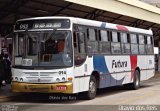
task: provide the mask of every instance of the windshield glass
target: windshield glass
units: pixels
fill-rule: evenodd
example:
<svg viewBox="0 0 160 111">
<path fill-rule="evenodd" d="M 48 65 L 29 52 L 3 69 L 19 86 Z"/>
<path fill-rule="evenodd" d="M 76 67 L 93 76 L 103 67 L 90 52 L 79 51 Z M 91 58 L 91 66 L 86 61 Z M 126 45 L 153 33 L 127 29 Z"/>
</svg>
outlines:
<svg viewBox="0 0 160 111">
<path fill-rule="evenodd" d="M 15 58 L 15 65 L 22 66 L 71 66 L 72 64 L 72 59 L 71 40 L 71 36 L 70 31 L 62 31 L 54 30 L 52 31 L 43 31 L 35 32 L 31 31 L 25 32 L 20 32 L 16 33 L 16 36 L 14 40 Z"/>
</svg>

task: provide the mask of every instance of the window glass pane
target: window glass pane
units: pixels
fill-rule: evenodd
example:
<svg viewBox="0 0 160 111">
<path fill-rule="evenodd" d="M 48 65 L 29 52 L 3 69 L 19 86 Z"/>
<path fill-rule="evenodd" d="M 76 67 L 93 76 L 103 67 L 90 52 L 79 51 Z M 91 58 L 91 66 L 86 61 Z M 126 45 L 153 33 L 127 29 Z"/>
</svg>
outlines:
<svg viewBox="0 0 160 111">
<path fill-rule="evenodd" d="M 139 37 L 139 44 L 144 44 L 144 36 L 142 35 L 137 36 Z"/>
<path fill-rule="evenodd" d="M 130 44 L 121 44 L 122 46 L 121 45 L 122 49 L 122 53 L 125 54 L 130 54 Z"/>
<path fill-rule="evenodd" d="M 131 53 L 134 54 L 138 54 L 138 45 L 136 44 L 131 44 Z"/>
<path fill-rule="evenodd" d="M 86 32 L 86 30 L 87 28 L 83 26 L 78 26 L 78 30 L 76 31 L 82 32 Z"/>
<path fill-rule="evenodd" d="M 98 42 L 96 41 L 90 42 L 92 41 L 88 42 L 87 46 L 88 52 L 89 53 L 93 54 L 98 53 Z"/>
<path fill-rule="evenodd" d="M 118 42 L 118 36 L 117 32 L 112 32 L 112 42 Z"/>
<path fill-rule="evenodd" d="M 120 43 L 111 43 L 111 46 L 112 54 L 120 54 L 121 52 Z"/>
<path fill-rule="evenodd" d="M 85 48 L 85 34 L 81 32 L 75 34 L 78 36 L 74 36 L 74 54 L 75 52 L 74 57 L 75 65 L 80 65 L 85 61 L 86 57 L 86 55 L 85 51 L 86 53 Z"/>
<path fill-rule="evenodd" d="M 18 52 L 19 50 L 19 55 L 21 55 L 21 57 L 24 53 L 25 46 L 24 48 L 25 44 L 24 46 L 24 37 L 19 37 L 19 42 L 18 40 L 19 45 L 19 49 Z M 36 51 L 35 50 L 35 52 L 36 52 Z"/>
<path fill-rule="evenodd" d="M 74 52 L 77 53 L 78 53 L 78 41 L 77 36 L 75 31 L 73 34 L 74 49 Z"/>
<path fill-rule="evenodd" d="M 145 54 L 145 45 L 139 45 L 139 50 L 140 54 Z"/>
<path fill-rule="evenodd" d="M 100 31 L 101 41 L 108 41 L 108 36 L 107 31 L 102 30 Z"/>
<path fill-rule="evenodd" d="M 125 33 L 120 33 L 121 37 L 121 42 L 123 43 L 127 43 L 127 34 Z"/>
<path fill-rule="evenodd" d="M 28 47 L 27 49 L 29 50 L 27 51 L 28 53 L 26 54 L 31 55 L 37 55 L 37 48 L 38 40 L 38 36 L 33 36 L 36 35 L 36 33 L 35 35 L 34 33 L 32 37 L 30 33 L 30 36 L 28 38 L 28 45 L 27 43 Z M 46 44 L 49 45 L 49 43 Z M 49 51 L 51 50 L 46 50 Z M 48 42 L 47 40 L 46 42 Z M 42 44 L 42 46 L 43 46 L 43 45 Z M 46 45 L 46 47 L 47 47 L 47 46 Z M 42 48 L 42 50 L 43 50 L 43 49 Z"/>
<path fill-rule="evenodd" d="M 106 53 L 106 54 L 110 53 L 110 42 L 100 42 L 100 52 L 102 53 Z"/>
<path fill-rule="evenodd" d="M 79 53 L 85 53 L 85 46 L 84 37 L 85 37 L 84 33 L 78 33 L 77 35 L 79 42 L 78 41 L 79 49 Z"/>
<path fill-rule="evenodd" d="M 80 65 L 85 62 L 86 58 L 86 55 L 85 54 L 81 54 L 75 53 L 74 57 L 75 55 L 74 60 L 75 58 L 74 62 L 75 60 L 75 65 Z"/>
<path fill-rule="evenodd" d="M 89 40 L 91 41 L 95 41 L 96 40 L 96 36 L 95 31 L 94 29 L 89 29 Z"/>
<path fill-rule="evenodd" d="M 137 38 L 136 34 L 130 34 L 130 37 L 131 43 L 137 43 Z"/>
<path fill-rule="evenodd" d="M 153 54 L 153 46 L 151 45 L 147 45 L 147 54 Z"/>
<path fill-rule="evenodd" d="M 147 36 L 147 44 L 151 44 L 151 37 L 149 36 Z"/>
</svg>

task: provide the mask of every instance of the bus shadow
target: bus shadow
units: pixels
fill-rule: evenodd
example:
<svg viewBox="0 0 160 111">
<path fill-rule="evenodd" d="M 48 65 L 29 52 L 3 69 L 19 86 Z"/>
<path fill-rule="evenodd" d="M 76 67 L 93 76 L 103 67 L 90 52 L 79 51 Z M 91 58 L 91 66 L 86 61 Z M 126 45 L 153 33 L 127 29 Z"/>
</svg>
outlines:
<svg viewBox="0 0 160 111">
<path fill-rule="evenodd" d="M 109 96 L 112 95 L 124 92 L 134 91 L 134 90 L 126 88 L 127 87 L 121 86 L 114 86 L 112 87 L 104 88 L 99 90 L 97 94 L 97 97 Z M 141 89 L 147 88 L 153 86 L 151 85 L 141 85 L 140 88 Z"/>
<path fill-rule="evenodd" d="M 70 95 L 66 94 L 56 94 L 40 93 L 25 93 L 17 97 L 14 97 L 12 100 L 12 102 L 16 102 L 17 104 L 17 102 L 22 103 L 46 103 L 61 104 L 69 104 L 74 103 L 80 101 L 78 98 L 79 97 L 75 94 Z"/>
<path fill-rule="evenodd" d="M 85 101 L 85 99 L 76 94 L 69 95 L 65 94 L 55 94 L 39 93 L 25 93 L 19 96 L 14 97 L 11 101 L 11 102 L 28 103 L 44 103 L 48 104 L 46 103 L 61 104 L 74 104 L 79 103 Z M 128 89 L 127 89 L 122 86 L 113 86 L 115 87 L 111 87 L 100 89 L 97 91 L 97 95 L 96 98 L 101 97 L 108 96 L 124 92 L 131 91 L 133 91 Z M 142 85 L 140 89 L 151 87 L 153 85 Z"/>
</svg>

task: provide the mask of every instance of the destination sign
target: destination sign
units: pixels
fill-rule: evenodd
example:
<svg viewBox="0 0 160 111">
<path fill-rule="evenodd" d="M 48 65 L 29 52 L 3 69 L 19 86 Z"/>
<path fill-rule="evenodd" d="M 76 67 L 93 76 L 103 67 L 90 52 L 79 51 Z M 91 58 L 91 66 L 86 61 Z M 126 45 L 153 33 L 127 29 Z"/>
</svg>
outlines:
<svg viewBox="0 0 160 111">
<path fill-rule="evenodd" d="M 28 20 L 20 21 L 16 22 L 15 26 L 15 30 L 22 30 L 37 29 L 48 29 L 63 28 L 69 28 L 70 26 L 70 20 L 66 19 L 43 19 L 39 20 Z"/>
</svg>

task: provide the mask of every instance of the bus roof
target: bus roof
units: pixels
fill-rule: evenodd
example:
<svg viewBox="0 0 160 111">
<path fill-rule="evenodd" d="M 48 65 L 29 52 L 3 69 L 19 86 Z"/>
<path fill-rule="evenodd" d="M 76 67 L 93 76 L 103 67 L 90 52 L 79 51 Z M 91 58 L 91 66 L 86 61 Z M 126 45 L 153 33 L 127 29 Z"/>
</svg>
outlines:
<svg viewBox="0 0 160 111">
<path fill-rule="evenodd" d="M 138 33 L 150 35 L 154 35 L 153 34 L 152 30 L 148 30 L 139 28 L 131 27 L 122 25 L 116 24 L 105 22 L 97 21 L 93 20 L 85 19 L 74 17 L 70 17 L 54 16 L 50 16 L 46 17 L 39 17 L 29 18 L 17 20 L 20 21 L 33 20 L 48 19 L 70 19 L 71 21 L 71 23 L 82 25 L 91 26 L 92 28 L 92 26 L 94 27 L 105 28 L 113 30 L 125 31 L 134 33 Z"/>
</svg>

